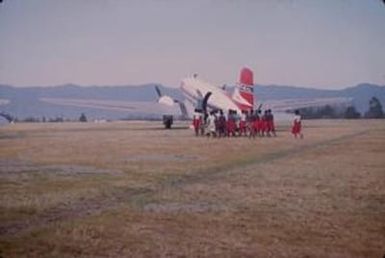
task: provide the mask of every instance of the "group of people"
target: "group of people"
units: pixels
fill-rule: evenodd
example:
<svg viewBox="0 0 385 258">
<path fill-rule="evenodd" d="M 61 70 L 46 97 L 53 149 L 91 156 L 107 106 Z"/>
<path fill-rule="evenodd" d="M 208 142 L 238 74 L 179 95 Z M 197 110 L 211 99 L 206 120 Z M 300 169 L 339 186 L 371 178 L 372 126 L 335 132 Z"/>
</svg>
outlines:
<svg viewBox="0 0 385 258">
<path fill-rule="evenodd" d="M 263 114 L 261 110 L 249 111 L 251 112 L 244 111 L 240 114 L 233 110 L 229 110 L 227 114 L 225 115 L 222 110 L 215 110 L 208 113 L 203 113 L 198 110 L 195 110 L 193 121 L 193 125 L 196 136 L 203 135 L 214 137 L 224 137 L 247 136 L 251 137 L 262 136 L 276 136 L 274 121 L 274 117 L 271 110 L 265 110 Z"/>
<path fill-rule="evenodd" d="M 240 114 L 233 110 L 229 110 L 226 116 L 222 110 L 214 110 L 209 113 L 204 113 L 196 109 L 194 114 L 192 123 L 196 136 L 203 135 L 214 137 L 228 137 L 243 136 L 254 137 L 258 136 L 262 137 L 267 136 L 267 137 L 276 136 L 276 132 L 273 113 L 270 109 L 266 110 L 262 113 L 261 109 L 248 111 L 244 111 Z M 301 117 L 299 111 L 296 109 L 291 131 L 295 138 L 299 137 L 303 138 L 301 123 Z"/>
</svg>

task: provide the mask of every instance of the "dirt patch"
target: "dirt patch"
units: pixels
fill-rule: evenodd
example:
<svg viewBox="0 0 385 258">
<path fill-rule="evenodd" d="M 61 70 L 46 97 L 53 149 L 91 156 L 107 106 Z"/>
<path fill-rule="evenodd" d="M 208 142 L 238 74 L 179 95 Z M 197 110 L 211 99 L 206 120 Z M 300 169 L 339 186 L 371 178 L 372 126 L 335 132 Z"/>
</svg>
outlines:
<svg viewBox="0 0 385 258">
<path fill-rule="evenodd" d="M 157 203 L 152 204 L 148 204 L 143 207 L 143 210 L 147 212 L 166 213 L 197 213 L 210 212 L 229 211 L 231 207 L 228 207 L 222 204 L 217 204 L 201 202 L 198 202 L 194 203 L 173 203 L 155 204 Z"/>
<path fill-rule="evenodd" d="M 88 166 L 74 165 L 62 165 L 64 164 L 56 165 L 40 165 L 32 163 L 27 161 L 7 159 L 0 159 L 0 178 L 16 176 L 16 177 L 20 174 L 24 174 L 33 176 L 37 174 L 45 175 L 68 176 L 94 175 L 104 175 L 102 174 L 117 175 L 122 174 L 121 170 L 113 169 L 105 169 Z"/>
<path fill-rule="evenodd" d="M 106 196 L 98 196 L 93 198 L 80 200 L 74 203 L 68 204 L 64 203 L 48 210 L 42 214 L 32 217 L 27 220 L 20 221 L 16 221 L 9 223 L 0 225 L 0 236 L 9 235 L 13 235 L 22 232 L 30 231 L 37 228 L 41 228 L 47 226 L 51 223 L 62 221 L 72 220 L 77 218 L 81 218 L 85 216 L 96 215 L 107 210 L 112 210 L 127 202 L 134 196 L 138 196 L 152 192 L 148 189 L 119 189 L 114 192 L 110 193 Z"/>
<path fill-rule="evenodd" d="M 8 140 L 21 139 L 26 137 L 24 133 L 20 132 L 0 132 L 0 140 Z"/>
<path fill-rule="evenodd" d="M 181 154 L 145 154 L 141 155 L 134 155 L 130 156 L 125 159 L 127 161 L 167 161 L 187 161 L 202 160 L 202 158 L 198 156 L 185 155 Z"/>
</svg>

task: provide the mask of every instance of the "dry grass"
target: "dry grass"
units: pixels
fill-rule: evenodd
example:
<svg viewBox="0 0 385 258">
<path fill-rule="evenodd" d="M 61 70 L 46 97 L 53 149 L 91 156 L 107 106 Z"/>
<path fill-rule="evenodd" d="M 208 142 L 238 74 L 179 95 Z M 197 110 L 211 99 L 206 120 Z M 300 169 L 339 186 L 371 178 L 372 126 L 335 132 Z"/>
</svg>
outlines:
<svg viewBox="0 0 385 258">
<path fill-rule="evenodd" d="M 381 121 L 316 121 L 306 122 L 305 140 L 293 140 L 284 124 L 277 138 L 249 139 L 245 138 L 227 139 L 195 138 L 190 130 L 159 130 L 158 124 L 142 122 L 94 124 L 17 124 L 0 129 L 0 256 L 11 257 L 71 257 L 75 256 L 88 257 L 173 257 L 177 256 L 192 257 L 201 256 L 212 257 L 381 257 L 385 252 L 385 143 L 385 124 Z"/>
</svg>

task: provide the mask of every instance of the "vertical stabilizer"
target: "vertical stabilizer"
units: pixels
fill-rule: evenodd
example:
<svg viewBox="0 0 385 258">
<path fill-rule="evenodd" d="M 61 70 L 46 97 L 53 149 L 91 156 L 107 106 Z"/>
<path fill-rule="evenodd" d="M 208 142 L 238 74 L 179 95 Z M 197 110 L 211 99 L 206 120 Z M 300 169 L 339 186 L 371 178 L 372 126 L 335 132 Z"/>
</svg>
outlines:
<svg viewBox="0 0 385 258">
<path fill-rule="evenodd" d="M 253 109 L 254 105 L 254 99 L 253 88 L 254 84 L 253 77 L 253 72 L 248 68 L 242 68 L 242 69 L 240 73 L 239 83 L 235 86 L 234 92 L 232 98 L 238 107 L 242 110 L 248 111 Z"/>
<path fill-rule="evenodd" d="M 243 68 L 240 73 L 240 77 L 239 82 L 241 84 L 252 86 L 254 84 L 253 79 L 253 72 L 248 68 Z"/>
</svg>

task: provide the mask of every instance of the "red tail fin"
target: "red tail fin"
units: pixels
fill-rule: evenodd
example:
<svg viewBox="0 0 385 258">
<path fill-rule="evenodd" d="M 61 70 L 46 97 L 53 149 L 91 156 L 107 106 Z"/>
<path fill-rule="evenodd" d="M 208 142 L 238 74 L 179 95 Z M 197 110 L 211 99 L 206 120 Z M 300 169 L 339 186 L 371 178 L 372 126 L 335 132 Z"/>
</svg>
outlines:
<svg viewBox="0 0 385 258">
<path fill-rule="evenodd" d="M 253 109 L 254 103 L 253 84 L 254 86 L 253 77 L 253 72 L 248 68 L 242 68 L 241 72 L 240 73 L 240 80 L 238 84 L 237 84 L 233 94 L 233 99 L 240 109 L 243 110 L 249 111 L 249 110 Z"/>
<path fill-rule="evenodd" d="M 240 73 L 240 84 L 249 85 L 253 86 L 253 72 L 248 68 L 243 68 Z"/>
</svg>

